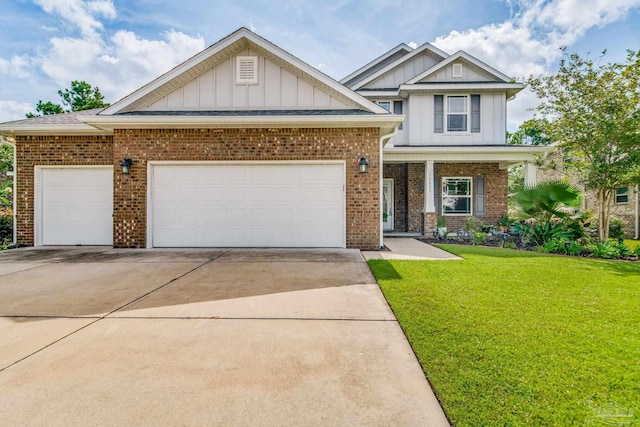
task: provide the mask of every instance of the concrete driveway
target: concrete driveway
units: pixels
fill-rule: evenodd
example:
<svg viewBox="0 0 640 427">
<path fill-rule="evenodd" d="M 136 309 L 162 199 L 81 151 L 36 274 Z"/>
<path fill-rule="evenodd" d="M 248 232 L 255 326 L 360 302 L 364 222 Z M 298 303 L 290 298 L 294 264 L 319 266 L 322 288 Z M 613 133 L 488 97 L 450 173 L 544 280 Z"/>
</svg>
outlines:
<svg viewBox="0 0 640 427">
<path fill-rule="evenodd" d="M 430 426 L 449 425 L 411 349 L 358 250 L 115 250 L 108 248 L 32 248 L 0 252 L 0 420 L 3 425 L 290 425 L 323 426 L 329 425 Z"/>
</svg>

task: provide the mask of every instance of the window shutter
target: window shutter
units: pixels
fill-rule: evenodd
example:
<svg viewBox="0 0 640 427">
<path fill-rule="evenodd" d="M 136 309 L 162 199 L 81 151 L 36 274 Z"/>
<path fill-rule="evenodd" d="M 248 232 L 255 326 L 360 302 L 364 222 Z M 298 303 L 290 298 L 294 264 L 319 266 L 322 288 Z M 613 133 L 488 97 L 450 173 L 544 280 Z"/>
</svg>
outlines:
<svg viewBox="0 0 640 427">
<path fill-rule="evenodd" d="M 485 177 L 475 177 L 475 216 L 484 216 L 486 212 L 485 211 Z"/>
<path fill-rule="evenodd" d="M 403 101 L 393 101 L 393 113 L 396 114 L 403 114 Z M 402 130 L 403 126 L 403 123 L 401 123 L 398 128 L 400 130 Z"/>
<path fill-rule="evenodd" d="M 440 177 L 435 177 L 434 182 L 434 190 L 435 206 L 437 215 L 441 215 L 442 214 L 441 209 L 441 193 L 442 183 Z"/>
<path fill-rule="evenodd" d="M 476 133 L 480 132 L 480 95 L 471 95 L 471 129 L 470 129 L 472 133 Z"/>
<path fill-rule="evenodd" d="M 434 95 L 434 133 L 443 133 L 444 115 L 444 100 L 443 95 Z"/>
</svg>

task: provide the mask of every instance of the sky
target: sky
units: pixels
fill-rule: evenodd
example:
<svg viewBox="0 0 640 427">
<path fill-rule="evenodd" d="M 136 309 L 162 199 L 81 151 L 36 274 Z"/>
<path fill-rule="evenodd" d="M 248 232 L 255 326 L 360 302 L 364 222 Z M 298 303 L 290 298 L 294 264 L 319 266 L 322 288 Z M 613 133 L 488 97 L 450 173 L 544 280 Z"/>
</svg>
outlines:
<svg viewBox="0 0 640 427">
<path fill-rule="evenodd" d="M 597 57 L 607 48 L 604 62 L 623 62 L 627 49 L 640 50 L 640 0 L 291 0 L 4 0 L 0 20 L 0 122 L 22 119 L 27 112 L 33 111 L 38 100 L 60 102 L 57 91 L 69 87 L 72 80 L 82 80 L 99 87 L 107 102 L 114 102 L 157 77 L 198 52 L 244 26 L 337 80 L 349 74 L 400 43 L 416 46 L 428 42 L 451 54 L 463 50 L 521 82 L 529 76 L 555 72 L 562 55 L 561 46 L 585 56 Z M 512 131 L 532 115 L 538 100 L 526 89 L 508 104 L 508 128 Z"/>
</svg>

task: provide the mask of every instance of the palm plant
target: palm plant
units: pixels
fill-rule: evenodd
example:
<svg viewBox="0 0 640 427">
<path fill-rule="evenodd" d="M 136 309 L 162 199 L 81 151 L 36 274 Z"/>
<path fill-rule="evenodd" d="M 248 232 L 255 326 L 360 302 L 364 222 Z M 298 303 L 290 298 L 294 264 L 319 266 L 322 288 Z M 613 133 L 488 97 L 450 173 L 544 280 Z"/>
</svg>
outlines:
<svg viewBox="0 0 640 427">
<path fill-rule="evenodd" d="M 515 199 L 518 216 L 522 219 L 528 219 L 532 218 L 542 222 L 551 221 L 555 219 L 560 219 L 569 218 L 574 215 L 577 209 L 580 205 L 581 197 L 580 191 L 568 183 L 560 181 L 549 181 L 531 185 L 526 185 L 516 192 Z"/>
</svg>

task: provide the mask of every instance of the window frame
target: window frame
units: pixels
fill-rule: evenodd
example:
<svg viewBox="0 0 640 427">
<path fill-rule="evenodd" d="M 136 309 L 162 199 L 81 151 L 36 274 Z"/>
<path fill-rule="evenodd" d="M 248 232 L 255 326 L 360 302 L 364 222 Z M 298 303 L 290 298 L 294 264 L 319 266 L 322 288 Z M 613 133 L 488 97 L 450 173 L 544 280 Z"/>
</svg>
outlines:
<svg viewBox="0 0 640 427">
<path fill-rule="evenodd" d="M 474 204 L 473 200 L 474 194 L 474 187 L 473 189 L 474 182 L 473 177 L 463 176 L 455 177 L 457 176 L 446 176 L 441 178 L 440 205 L 441 216 L 473 216 L 473 212 Z M 445 212 L 445 198 L 469 198 L 469 209 L 468 213 L 449 213 Z M 456 180 L 458 181 L 463 180 L 468 181 L 469 185 L 469 195 L 456 195 L 450 196 L 445 193 L 445 182 L 450 180 Z"/>
<path fill-rule="evenodd" d="M 629 187 L 617 187 L 615 190 L 614 199 L 614 203 L 617 204 L 628 204 L 629 202 Z M 623 197 L 627 199 L 624 201 L 620 201 L 619 202 L 618 197 Z M 624 190 L 624 194 L 618 194 L 619 190 Z"/>
<path fill-rule="evenodd" d="M 443 130 L 445 134 L 452 134 L 456 135 L 471 134 L 471 94 L 448 94 L 444 95 L 443 104 Z M 449 123 L 448 119 L 450 115 L 454 115 L 459 116 L 466 115 L 466 125 L 465 130 L 449 130 Z M 450 113 L 449 110 L 449 98 L 459 98 L 464 96 L 465 100 L 465 112 L 463 113 L 458 112 Z"/>
<path fill-rule="evenodd" d="M 375 103 L 389 112 L 392 113 L 393 105 L 393 100 L 377 100 L 379 101 L 375 101 Z M 388 104 L 389 106 L 389 108 L 385 108 L 382 104 Z"/>
</svg>

